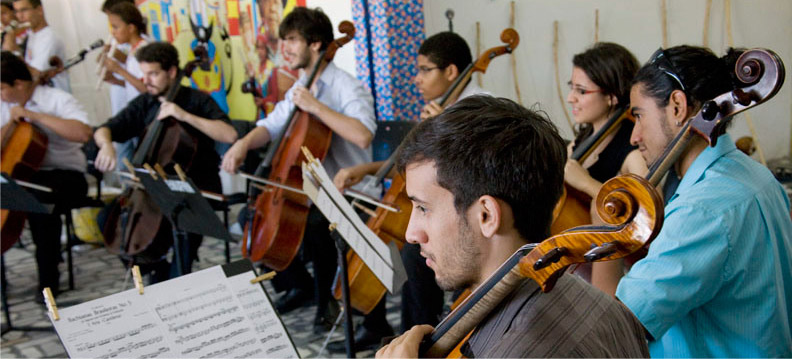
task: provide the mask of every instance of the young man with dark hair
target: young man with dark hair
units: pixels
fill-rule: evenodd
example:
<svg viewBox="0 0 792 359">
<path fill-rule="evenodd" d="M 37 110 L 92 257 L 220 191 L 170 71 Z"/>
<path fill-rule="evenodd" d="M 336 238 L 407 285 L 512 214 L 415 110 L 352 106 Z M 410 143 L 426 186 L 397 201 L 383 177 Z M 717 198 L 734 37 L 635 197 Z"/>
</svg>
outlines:
<svg viewBox="0 0 792 359">
<path fill-rule="evenodd" d="M 434 271 L 437 283 L 443 290 L 474 289 L 486 281 L 518 248 L 527 243 L 537 243 L 548 237 L 554 206 L 562 191 L 566 151 L 563 140 L 550 120 L 509 100 L 478 95 L 463 99 L 435 117 L 419 123 L 403 143 L 397 159 L 398 171 L 405 174 L 407 193 L 414 206 L 406 233 L 407 241 L 420 246 L 421 254 Z M 645 357 L 648 353 L 639 322 L 622 305 L 575 275 L 562 274 L 551 292 L 543 293 L 533 279 L 524 279 L 478 326 L 461 352 L 465 357 Z M 417 326 L 378 351 L 377 357 L 417 357 L 420 340 L 433 330 L 429 325 Z"/>
<path fill-rule="evenodd" d="M 792 229 L 789 200 L 783 188 L 767 169 L 738 150 L 729 134 L 722 134 L 713 147 L 696 134 L 673 165 L 680 182 L 667 201 L 662 229 L 649 248 L 647 256 L 635 263 L 625 276 L 620 263 L 594 263 L 594 275 L 602 277 L 603 290 L 616 296 L 641 322 L 646 330 L 652 357 L 792 357 Z M 636 120 L 631 139 L 649 164 L 660 160 L 664 151 L 705 102 L 734 89 L 732 81 L 738 52 L 732 51 L 720 59 L 707 48 L 678 46 L 659 51 L 638 71 L 630 93 L 631 112 Z"/>
<path fill-rule="evenodd" d="M 94 166 L 104 172 L 113 170 L 116 166 L 116 155 L 112 140 L 122 142 L 136 136 L 141 136 L 151 122 L 172 118 L 180 122 L 186 131 L 197 138 L 197 151 L 187 174 L 200 189 L 221 193 L 221 186 L 218 170 L 220 159 L 215 150 L 215 141 L 230 143 L 236 139 L 236 133 L 231 125 L 228 117 L 210 96 L 200 91 L 174 83 L 179 71 L 178 53 L 174 46 L 165 42 L 155 42 L 141 48 L 136 55 L 143 73 L 143 79 L 147 92 L 140 95 L 130 102 L 128 106 L 97 129 L 93 135 L 99 150 Z M 192 261 L 197 257 L 197 252 L 203 237 L 198 235 L 189 234 L 188 256 L 184 256 L 187 273 L 189 273 Z M 166 280 L 171 275 L 166 262 L 161 262 L 154 269 L 154 281 Z M 164 237 L 172 237 L 168 220 L 164 220 L 157 235 Z M 172 85 L 180 87 L 172 102 L 166 100 L 164 96 Z"/>
<path fill-rule="evenodd" d="M 279 35 L 283 41 L 283 48 L 291 69 L 306 69 L 306 74 L 300 78 L 266 118 L 257 122 L 257 127 L 233 145 L 224 155 L 222 168 L 229 173 L 235 173 L 249 150 L 262 147 L 285 132 L 290 113 L 295 106 L 312 115 L 328 127 L 333 133 L 330 149 L 323 162 L 324 167 L 331 176 L 341 168 L 371 161 L 372 155 L 370 144 L 376 129 L 372 97 L 357 79 L 336 67 L 333 63 L 328 63 L 316 77 L 315 84 L 308 90 L 307 77 L 320 59 L 320 54 L 333 39 L 332 25 L 326 15 L 319 10 L 297 7 L 284 18 L 279 29 Z M 330 300 L 330 291 L 336 268 L 336 256 L 327 253 L 335 253 L 335 246 L 327 228 L 329 223 L 316 208 L 311 208 L 304 236 L 303 248 L 307 249 L 307 259 L 313 257 L 314 284 L 299 255 L 276 278 L 280 288 L 284 289 L 286 283 L 295 286 L 275 303 L 279 311 L 283 312 L 295 309 L 314 292 L 317 304 L 317 313 L 314 323 L 314 330 L 319 332 L 327 329 L 335 319 L 337 303 Z"/>
<path fill-rule="evenodd" d="M 27 214 L 33 240 L 36 245 L 36 259 L 39 275 L 38 299 L 43 288 L 50 287 L 55 295 L 59 291 L 59 274 L 58 265 L 61 260 L 61 245 L 60 241 L 62 225 L 60 215 L 70 204 L 84 197 L 87 191 L 87 184 L 83 174 L 86 169 L 86 159 L 81 149 L 81 143 L 87 142 L 91 135 L 88 117 L 82 106 L 72 95 L 57 88 L 37 85 L 23 60 L 8 51 L 3 51 L 0 63 L 0 85 L 2 101 L 0 105 L 0 119 L 2 123 L 2 136 L 4 140 L 12 122 L 27 121 L 42 131 L 48 138 L 47 150 L 40 170 L 35 173 L 30 181 L 53 189 L 52 193 L 37 191 L 31 191 L 41 202 L 55 204 L 52 214 Z"/>
<path fill-rule="evenodd" d="M 44 71 L 50 68 L 50 61 L 51 57 L 57 57 L 62 61 L 66 61 L 65 52 L 65 47 L 62 41 L 51 27 L 49 27 L 45 17 L 43 8 L 40 0 L 14 0 L 13 6 L 19 22 L 30 24 L 24 55 L 24 60 L 29 66 L 33 68 L 33 75 L 35 79 L 39 76 L 39 72 Z M 71 92 L 69 77 L 67 72 L 62 72 L 51 79 L 54 86 L 67 92 Z M 10 40 L 3 45 L 6 45 L 6 50 L 15 51 L 19 51 L 18 45 Z"/>
<path fill-rule="evenodd" d="M 465 40 L 457 34 L 450 32 L 441 32 L 426 39 L 420 46 L 416 60 L 418 70 L 413 81 L 426 102 L 421 114 L 421 119 L 432 117 L 443 111 L 438 102 L 449 89 L 453 83 L 472 62 L 471 52 Z M 444 300 L 444 293 L 433 280 L 434 274 L 426 265 L 419 253 L 419 246 L 407 243 L 402 249 L 401 253 L 408 279 L 402 289 L 401 316 L 401 330 L 405 331 L 415 325 L 422 324 L 437 325 L 443 312 Z M 385 319 L 384 298 L 382 303 L 366 316 L 361 327 L 357 330 L 355 341 L 356 351 L 381 343 L 379 338 L 392 335 L 392 330 Z M 373 175 L 385 162 L 380 161 L 342 169 L 334 178 L 334 183 L 340 190 L 359 183 L 365 175 Z M 451 103 L 472 95 L 486 93 L 470 81 L 456 99 L 451 99 Z M 332 350 L 343 351 L 343 341 L 328 347 Z"/>
</svg>

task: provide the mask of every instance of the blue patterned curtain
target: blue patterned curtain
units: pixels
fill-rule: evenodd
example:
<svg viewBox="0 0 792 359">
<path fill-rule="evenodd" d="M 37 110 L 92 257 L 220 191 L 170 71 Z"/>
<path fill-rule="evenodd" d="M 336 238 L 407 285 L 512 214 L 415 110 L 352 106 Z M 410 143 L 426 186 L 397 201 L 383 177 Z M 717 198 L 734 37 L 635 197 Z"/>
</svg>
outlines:
<svg viewBox="0 0 792 359">
<path fill-rule="evenodd" d="M 374 96 L 378 121 L 417 121 L 423 104 L 423 99 L 412 81 L 417 71 L 415 63 L 420 45 L 424 39 L 423 1 L 393 0 L 352 0 L 352 10 L 356 31 L 356 67 L 357 77 L 367 86 Z"/>
</svg>

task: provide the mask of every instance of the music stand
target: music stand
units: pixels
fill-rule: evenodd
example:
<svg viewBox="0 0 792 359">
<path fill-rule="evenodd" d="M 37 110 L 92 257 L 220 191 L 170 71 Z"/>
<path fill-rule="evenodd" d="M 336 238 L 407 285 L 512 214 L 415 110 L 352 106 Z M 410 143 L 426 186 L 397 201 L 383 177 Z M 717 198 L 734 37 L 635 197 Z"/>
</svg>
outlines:
<svg viewBox="0 0 792 359">
<path fill-rule="evenodd" d="M 0 207 L 6 210 L 30 213 L 42 213 L 46 214 L 52 211 L 38 201 L 35 197 L 23 188 L 13 179 L 3 172 L 0 178 Z M 6 274 L 4 262 L 4 253 L 0 257 L 0 281 L 2 288 L 0 291 L 0 301 L 6 321 L 6 327 L 0 330 L 1 335 L 13 330 L 32 331 L 49 331 L 50 327 L 14 327 L 11 321 L 6 291 Z"/>
<path fill-rule="evenodd" d="M 307 149 L 303 147 L 303 151 L 308 162 L 302 162 L 303 176 L 303 189 L 316 206 L 328 220 L 331 224 L 330 232 L 336 243 L 340 265 L 342 266 L 342 294 L 345 314 L 346 336 L 345 346 L 348 357 L 354 357 L 354 334 L 352 329 L 351 306 L 348 277 L 348 273 L 346 269 L 346 249 L 347 245 L 354 250 L 390 293 L 395 293 L 399 291 L 406 280 L 406 273 L 397 246 L 392 242 L 386 244 L 363 223 L 355 211 L 336 188 L 319 161 L 315 159 Z"/>
<path fill-rule="evenodd" d="M 188 232 L 220 239 L 230 242 L 232 239 L 228 231 L 214 212 L 211 206 L 194 184 L 188 177 L 168 176 L 164 178 L 144 169 L 137 168 L 136 171 L 145 189 L 163 213 L 169 220 L 172 227 L 174 246 L 174 259 L 177 263 L 177 273 L 180 277 L 185 271 L 185 257 L 189 253 L 182 253 L 182 242 L 187 243 L 186 233 Z"/>
</svg>

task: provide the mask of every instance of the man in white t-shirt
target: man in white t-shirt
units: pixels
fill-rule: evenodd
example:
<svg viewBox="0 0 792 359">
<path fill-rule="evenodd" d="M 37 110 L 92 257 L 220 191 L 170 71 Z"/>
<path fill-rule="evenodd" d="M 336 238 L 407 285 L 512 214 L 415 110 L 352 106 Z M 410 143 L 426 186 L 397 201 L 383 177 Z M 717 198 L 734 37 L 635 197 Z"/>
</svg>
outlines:
<svg viewBox="0 0 792 359">
<path fill-rule="evenodd" d="M 81 144 L 89 140 L 92 134 L 87 115 L 83 108 L 72 95 L 57 88 L 37 85 L 26 65 L 20 58 L 8 51 L 3 51 L 0 63 L 0 124 L 2 124 L 2 138 L 6 139 L 6 132 L 11 130 L 11 123 L 19 121 L 28 121 L 48 137 L 48 146 L 40 169 L 28 180 L 52 189 L 51 193 L 30 190 L 43 203 L 54 204 L 53 214 L 27 214 L 33 240 L 36 245 L 36 258 L 39 274 L 39 290 L 49 286 L 56 295 L 58 291 L 59 285 L 60 240 L 62 225 L 60 215 L 70 205 L 84 197 L 87 191 L 87 184 L 83 173 L 86 167 L 86 159 L 81 149 Z"/>
</svg>

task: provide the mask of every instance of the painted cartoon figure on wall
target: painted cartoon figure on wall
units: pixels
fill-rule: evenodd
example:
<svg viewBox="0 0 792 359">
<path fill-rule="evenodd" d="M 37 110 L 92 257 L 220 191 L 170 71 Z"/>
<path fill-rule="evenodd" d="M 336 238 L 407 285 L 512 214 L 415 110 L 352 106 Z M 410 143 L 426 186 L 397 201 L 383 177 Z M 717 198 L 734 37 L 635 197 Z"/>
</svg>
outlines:
<svg viewBox="0 0 792 359">
<path fill-rule="evenodd" d="M 305 0 L 136 0 L 136 4 L 148 20 L 148 32 L 153 39 L 172 42 L 183 55 L 184 63 L 195 58 L 194 49 L 199 46 L 208 50 L 210 65 L 208 69 L 195 71 L 189 81 L 189 85 L 210 94 L 231 118 L 254 120 L 267 113 L 256 109 L 268 110 L 267 102 L 275 103 L 282 96 L 280 88 L 287 90 L 298 75 L 283 66 L 284 61 L 277 34 L 277 29 L 281 18 L 297 6 L 305 6 Z M 244 93 L 241 85 L 253 76 L 255 85 L 267 100 L 259 99 L 254 102 L 248 94 Z"/>
</svg>

